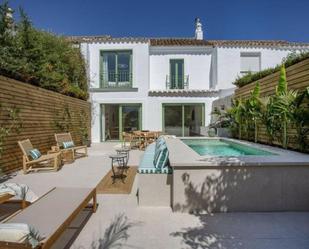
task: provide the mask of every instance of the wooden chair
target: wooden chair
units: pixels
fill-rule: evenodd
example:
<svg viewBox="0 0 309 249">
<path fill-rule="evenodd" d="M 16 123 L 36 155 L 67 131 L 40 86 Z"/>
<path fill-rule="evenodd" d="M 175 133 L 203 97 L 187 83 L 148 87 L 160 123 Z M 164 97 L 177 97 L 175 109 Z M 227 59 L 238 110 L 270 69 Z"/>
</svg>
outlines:
<svg viewBox="0 0 309 249">
<path fill-rule="evenodd" d="M 138 147 L 138 144 L 139 140 L 134 134 L 126 132 L 123 132 L 122 135 L 122 146 L 125 147 L 129 147 L 131 149 L 134 147 Z"/>
<path fill-rule="evenodd" d="M 57 171 L 59 168 L 61 162 L 60 157 L 60 153 L 58 153 L 43 155 L 39 158 L 34 160 L 33 161 L 29 155 L 29 151 L 33 149 L 34 149 L 29 139 L 25 139 L 27 140 L 18 141 L 18 144 L 21 149 L 23 153 L 23 170 L 24 174 L 26 174 L 32 171 L 44 170 L 48 170 Z"/>
<path fill-rule="evenodd" d="M 87 145 L 77 146 L 75 146 L 71 148 L 64 149 L 63 146 L 63 142 L 73 142 L 73 141 L 72 137 L 70 133 L 58 133 L 60 134 L 55 134 L 55 139 L 57 144 L 58 150 L 62 151 L 67 150 L 72 150 L 73 156 L 74 159 L 76 155 L 79 155 L 79 157 L 84 156 L 88 156 L 87 147 Z M 83 150 L 84 152 L 82 153 L 78 151 Z"/>
<path fill-rule="evenodd" d="M 35 249 L 44 249 L 51 248 L 63 232 L 68 228 L 71 223 L 82 210 L 87 207 L 92 199 L 91 211 L 95 214 L 97 207 L 96 189 L 88 188 L 53 188 L 53 189 L 34 202 L 28 207 L 14 214 L 1 223 L 22 223 L 30 225 L 35 228 L 43 239 Z M 19 248 L 23 248 L 28 249 L 32 248 L 30 245 L 26 244 L 12 242 L 0 241 L 0 249 Z"/>
</svg>

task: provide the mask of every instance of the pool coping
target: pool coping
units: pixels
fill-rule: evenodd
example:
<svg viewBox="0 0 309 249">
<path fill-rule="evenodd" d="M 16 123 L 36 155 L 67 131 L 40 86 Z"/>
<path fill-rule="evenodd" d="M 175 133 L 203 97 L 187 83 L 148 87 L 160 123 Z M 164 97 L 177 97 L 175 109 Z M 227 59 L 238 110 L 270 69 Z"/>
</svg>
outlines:
<svg viewBox="0 0 309 249">
<path fill-rule="evenodd" d="M 229 138 L 215 137 L 210 138 L 206 137 L 183 137 L 179 138 L 167 138 L 166 141 L 169 152 L 169 156 L 170 166 L 173 168 L 186 168 L 190 167 L 191 169 L 198 168 L 209 168 L 227 166 L 289 166 L 293 165 L 297 166 L 309 166 L 309 154 L 300 153 L 295 151 L 287 150 L 267 145 L 259 144 L 251 142 Z M 180 140 L 183 139 L 219 139 L 229 141 L 258 149 L 268 151 L 277 155 L 257 156 L 201 156 L 187 145 Z"/>
</svg>

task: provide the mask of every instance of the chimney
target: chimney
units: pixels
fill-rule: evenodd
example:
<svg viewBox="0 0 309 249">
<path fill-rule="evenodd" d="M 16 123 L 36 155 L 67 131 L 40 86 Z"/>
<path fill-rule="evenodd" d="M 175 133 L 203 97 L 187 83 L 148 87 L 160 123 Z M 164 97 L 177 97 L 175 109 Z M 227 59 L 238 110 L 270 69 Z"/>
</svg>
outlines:
<svg viewBox="0 0 309 249">
<path fill-rule="evenodd" d="M 9 30 L 10 29 L 14 28 L 13 27 L 14 20 L 13 17 L 13 9 L 9 7 L 8 7 L 5 14 L 5 21 L 7 22 Z"/>
<path fill-rule="evenodd" d="M 203 40 L 203 34 L 202 25 L 200 21 L 200 18 L 196 17 L 198 18 L 195 18 L 195 39 L 198 40 Z"/>
</svg>

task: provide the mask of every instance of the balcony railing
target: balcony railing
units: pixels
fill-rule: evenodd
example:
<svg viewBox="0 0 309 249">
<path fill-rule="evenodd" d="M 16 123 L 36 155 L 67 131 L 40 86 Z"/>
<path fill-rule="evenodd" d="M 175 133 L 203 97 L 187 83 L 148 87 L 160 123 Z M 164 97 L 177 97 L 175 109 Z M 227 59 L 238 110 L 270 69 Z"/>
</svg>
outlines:
<svg viewBox="0 0 309 249">
<path fill-rule="evenodd" d="M 166 89 L 188 89 L 189 87 L 189 75 L 182 76 L 168 75 L 166 77 Z"/>
<path fill-rule="evenodd" d="M 132 86 L 132 73 L 128 71 L 124 71 L 118 72 L 108 71 L 110 72 L 102 73 L 100 77 L 101 84 L 101 88 L 131 88 Z"/>
</svg>

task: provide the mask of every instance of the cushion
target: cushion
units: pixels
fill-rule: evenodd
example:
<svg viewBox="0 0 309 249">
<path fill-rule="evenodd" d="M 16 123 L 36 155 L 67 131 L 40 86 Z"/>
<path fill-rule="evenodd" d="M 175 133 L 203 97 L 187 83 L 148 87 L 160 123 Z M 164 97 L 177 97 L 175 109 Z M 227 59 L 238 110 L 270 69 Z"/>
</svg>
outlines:
<svg viewBox="0 0 309 249">
<path fill-rule="evenodd" d="M 41 239 L 42 240 L 43 239 L 38 233 L 35 229 L 30 227 L 26 224 L 20 223 L 1 223 L 0 226 L 0 241 L 12 242 L 19 243 L 29 244 L 34 248 L 38 246 Z"/>
<path fill-rule="evenodd" d="M 165 144 L 165 148 L 164 146 L 159 152 L 156 158 L 155 157 L 153 162 L 155 167 L 155 168 L 160 169 L 162 169 L 166 167 L 168 162 L 169 151 L 168 150 Z"/>
<path fill-rule="evenodd" d="M 63 142 L 63 147 L 64 149 L 71 148 L 75 146 L 73 141 L 66 141 L 68 142 Z"/>
<path fill-rule="evenodd" d="M 166 145 L 165 140 L 163 136 L 161 136 L 157 139 L 155 147 L 154 161 L 155 161 L 159 154 L 160 150 L 165 149 L 163 148 L 167 146 Z"/>
<path fill-rule="evenodd" d="M 156 141 L 156 149 L 161 145 L 166 142 L 165 141 L 165 140 L 163 135 L 161 135 Z"/>
<path fill-rule="evenodd" d="M 14 196 L 16 197 L 14 198 L 25 200 L 31 202 L 33 202 L 37 200 L 38 198 L 29 188 L 28 186 L 24 184 L 14 183 L 3 183 L 1 184 L 0 185 L 0 195 L 3 194 L 10 194 Z"/>
<path fill-rule="evenodd" d="M 40 152 L 38 149 L 32 149 L 31 151 L 30 149 L 28 153 L 32 159 L 35 160 L 41 157 L 41 153 Z"/>
</svg>

